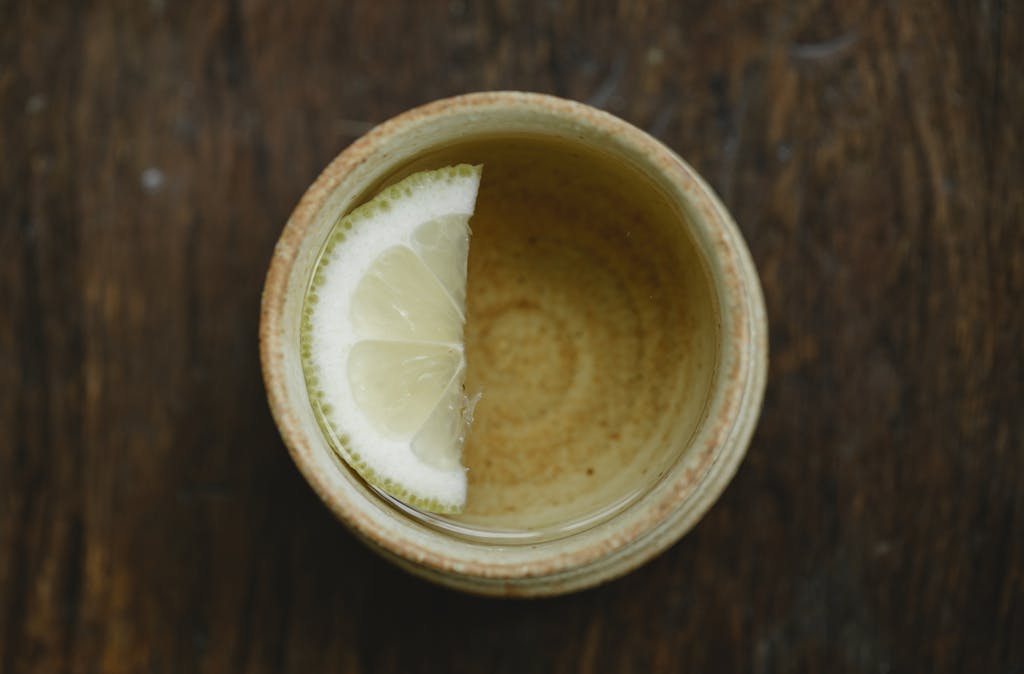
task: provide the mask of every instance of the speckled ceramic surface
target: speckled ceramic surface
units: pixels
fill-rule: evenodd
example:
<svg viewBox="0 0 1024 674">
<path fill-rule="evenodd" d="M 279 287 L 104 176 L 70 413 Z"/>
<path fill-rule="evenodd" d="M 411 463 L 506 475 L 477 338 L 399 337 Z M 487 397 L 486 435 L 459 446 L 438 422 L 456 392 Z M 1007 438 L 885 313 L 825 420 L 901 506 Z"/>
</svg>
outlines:
<svg viewBox="0 0 1024 674">
<path fill-rule="evenodd" d="M 739 232 L 719 201 L 691 168 L 659 142 L 617 118 L 581 104 L 536 94 L 498 92 L 461 96 L 420 107 L 377 127 L 340 154 L 303 196 L 279 240 L 265 285 L 260 330 L 262 366 L 272 412 L 295 462 L 325 503 L 359 536 L 402 567 L 437 582 L 479 593 L 524 596 L 569 592 L 621 575 L 660 552 L 692 527 L 723 490 L 743 456 L 759 412 L 766 374 L 766 323 L 758 278 Z M 320 245 L 334 221 L 384 181 L 423 156 L 441 156 L 455 146 L 484 162 L 485 170 L 470 256 L 467 323 L 468 386 L 484 393 L 464 457 L 470 468 L 470 500 L 459 526 L 549 531 L 548 535 L 511 540 L 464 534 L 406 512 L 365 485 L 335 455 L 321 435 L 309 405 L 298 357 L 298 330 L 303 291 Z M 511 152 L 501 138 L 509 134 L 528 135 L 537 146 L 532 159 L 527 142 Z M 565 161 L 535 161 L 552 147 L 565 149 Z M 592 172 L 593 152 L 612 168 Z M 497 138 L 496 145 L 469 142 L 476 138 Z"/>
</svg>

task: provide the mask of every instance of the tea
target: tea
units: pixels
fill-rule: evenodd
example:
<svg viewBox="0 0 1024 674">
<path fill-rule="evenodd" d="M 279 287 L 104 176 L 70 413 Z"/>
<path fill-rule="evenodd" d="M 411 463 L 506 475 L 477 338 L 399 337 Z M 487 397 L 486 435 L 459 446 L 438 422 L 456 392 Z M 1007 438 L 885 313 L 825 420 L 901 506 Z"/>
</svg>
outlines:
<svg viewBox="0 0 1024 674">
<path fill-rule="evenodd" d="M 715 372 L 717 324 L 712 288 L 696 244 L 681 220 L 685 217 L 655 183 L 637 169 L 580 142 L 535 136 L 507 135 L 469 139 L 417 157 L 366 191 L 368 196 L 413 172 L 461 163 L 483 164 L 483 177 L 471 226 L 465 333 L 468 395 L 481 394 L 462 455 L 469 477 L 466 511 L 452 518 L 413 513 L 431 523 L 471 537 L 501 536 L 513 540 L 555 536 L 585 527 L 614 514 L 645 492 L 678 459 L 700 422 Z"/>
</svg>

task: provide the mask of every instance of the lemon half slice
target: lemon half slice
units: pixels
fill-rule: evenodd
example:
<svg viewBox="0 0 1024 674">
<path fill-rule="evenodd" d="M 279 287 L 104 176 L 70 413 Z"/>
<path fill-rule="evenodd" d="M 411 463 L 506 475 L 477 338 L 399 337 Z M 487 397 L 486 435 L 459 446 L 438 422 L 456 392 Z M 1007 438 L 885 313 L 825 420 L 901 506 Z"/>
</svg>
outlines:
<svg viewBox="0 0 1024 674">
<path fill-rule="evenodd" d="M 301 331 L 301 356 L 311 403 L 335 450 L 368 482 L 418 509 L 449 513 L 462 511 L 466 495 L 466 472 L 459 459 L 465 434 L 464 355 L 463 336 L 469 221 L 474 209 L 481 173 L 480 166 L 461 165 L 410 175 L 342 218 L 334 227 L 314 271 L 304 303 Z"/>
</svg>

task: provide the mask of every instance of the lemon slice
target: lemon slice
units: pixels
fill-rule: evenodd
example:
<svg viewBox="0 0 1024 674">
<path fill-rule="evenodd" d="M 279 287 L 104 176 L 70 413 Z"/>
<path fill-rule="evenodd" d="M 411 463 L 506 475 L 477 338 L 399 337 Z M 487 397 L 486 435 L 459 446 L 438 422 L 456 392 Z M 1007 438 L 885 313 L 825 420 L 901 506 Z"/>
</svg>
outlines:
<svg viewBox="0 0 1024 674">
<path fill-rule="evenodd" d="M 314 271 L 304 303 L 301 336 L 302 363 L 313 409 L 336 451 L 368 482 L 405 502 L 427 511 L 453 513 L 464 509 L 467 473 L 459 461 L 465 433 L 464 357 L 463 334 L 469 229 L 481 175 L 481 166 L 461 165 L 409 175 L 339 221 L 331 232 Z"/>
</svg>

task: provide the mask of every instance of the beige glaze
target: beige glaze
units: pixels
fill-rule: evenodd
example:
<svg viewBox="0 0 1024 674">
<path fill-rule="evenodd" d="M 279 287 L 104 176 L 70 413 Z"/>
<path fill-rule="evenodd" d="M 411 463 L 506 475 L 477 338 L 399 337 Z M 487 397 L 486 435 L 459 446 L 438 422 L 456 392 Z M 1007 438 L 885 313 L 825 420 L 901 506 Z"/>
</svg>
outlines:
<svg viewBox="0 0 1024 674">
<path fill-rule="evenodd" d="M 717 199 L 689 167 L 657 141 L 620 120 L 580 104 L 533 94 L 507 92 L 471 95 L 432 103 L 388 122 L 355 143 L 327 168 L 299 203 L 279 241 L 265 287 L 261 324 L 261 357 L 272 411 L 296 463 L 324 501 L 359 535 L 403 567 L 438 582 L 481 593 L 511 595 L 555 594 L 589 586 L 628 571 L 672 543 L 695 523 L 723 489 L 745 451 L 760 406 L 766 367 L 766 326 L 758 279 L 738 232 Z M 485 394 L 465 452 L 471 470 L 468 512 L 456 522 L 421 516 L 379 496 L 340 462 L 321 435 L 308 404 L 298 360 L 297 332 L 302 293 L 321 242 L 334 221 L 384 182 L 453 151 L 463 160 L 476 152 L 486 166 L 471 250 L 467 320 L 468 385 Z M 522 134 L 564 150 L 559 160 L 538 163 L 527 142 L 518 156 L 476 141 Z M 472 532 L 492 530 L 535 531 L 547 528 L 550 534 L 520 546 L 517 538 L 489 540 Z M 540 179 L 525 170 L 531 165 L 549 173 Z M 460 525 L 472 535 L 452 533 Z"/>
</svg>

